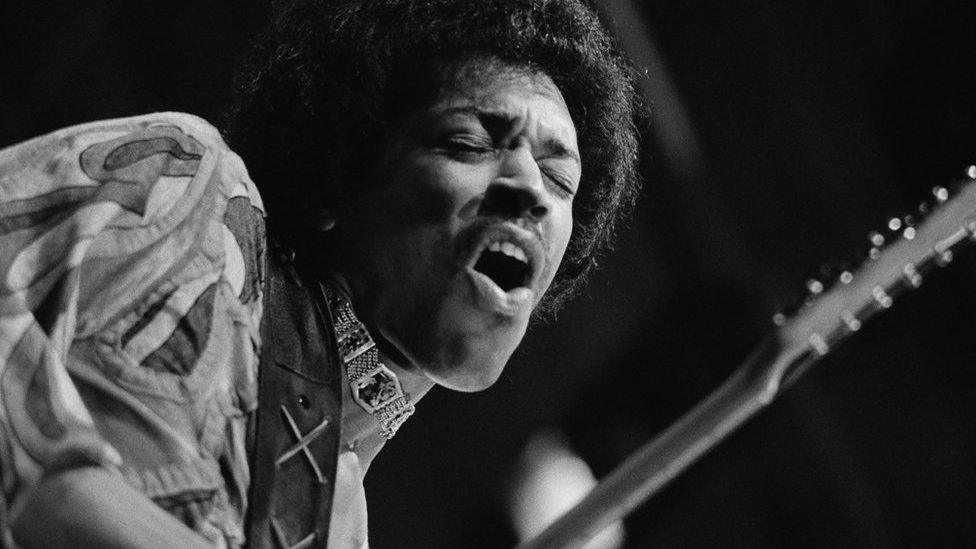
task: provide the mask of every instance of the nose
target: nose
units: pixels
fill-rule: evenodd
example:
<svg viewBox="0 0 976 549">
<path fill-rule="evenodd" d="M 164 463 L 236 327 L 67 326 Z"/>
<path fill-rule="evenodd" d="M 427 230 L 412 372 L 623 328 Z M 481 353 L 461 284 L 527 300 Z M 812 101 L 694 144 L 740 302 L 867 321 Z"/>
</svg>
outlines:
<svg viewBox="0 0 976 549">
<path fill-rule="evenodd" d="M 515 218 L 526 217 L 533 221 L 540 221 L 548 215 L 550 208 L 548 204 L 549 199 L 539 167 L 528 145 L 521 142 L 503 151 L 498 173 L 489 185 L 479 211 L 481 215 Z"/>
</svg>

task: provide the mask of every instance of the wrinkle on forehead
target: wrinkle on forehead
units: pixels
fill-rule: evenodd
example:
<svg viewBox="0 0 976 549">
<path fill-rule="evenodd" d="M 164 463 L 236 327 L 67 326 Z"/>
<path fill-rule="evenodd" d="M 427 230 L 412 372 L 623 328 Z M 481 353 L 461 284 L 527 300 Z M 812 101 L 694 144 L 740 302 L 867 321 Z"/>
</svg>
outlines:
<svg viewBox="0 0 976 549">
<path fill-rule="evenodd" d="M 465 98 L 474 102 L 481 100 L 502 88 L 514 86 L 523 88 L 526 94 L 537 94 L 552 100 L 568 111 L 568 107 L 562 94 L 550 76 L 539 70 L 505 64 L 499 61 L 473 61 L 454 71 L 452 77 L 446 79 L 434 104 L 439 103 L 447 94 Z"/>
<path fill-rule="evenodd" d="M 558 87 L 546 73 L 527 67 L 514 66 L 497 60 L 471 61 L 451 73 L 427 112 L 448 110 L 452 107 L 463 107 L 470 106 L 484 111 L 507 116 L 525 125 L 535 123 L 537 117 L 531 116 L 530 101 L 511 104 L 504 100 L 508 94 L 523 98 L 539 97 L 549 100 L 570 124 L 557 124 L 550 128 L 564 139 L 568 139 L 567 146 L 576 144 L 576 128 L 566 102 Z"/>
</svg>

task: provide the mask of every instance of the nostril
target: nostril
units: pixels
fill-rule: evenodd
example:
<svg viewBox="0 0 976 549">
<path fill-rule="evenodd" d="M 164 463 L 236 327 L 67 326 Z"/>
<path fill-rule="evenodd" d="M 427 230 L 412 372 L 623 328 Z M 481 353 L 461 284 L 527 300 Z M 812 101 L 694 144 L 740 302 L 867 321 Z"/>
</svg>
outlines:
<svg viewBox="0 0 976 549">
<path fill-rule="evenodd" d="M 517 193 L 508 186 L 494 184 L 488 190 L 483 205 L 484 212 L 494 215 L 510 216 L 517 215 L 520 208 L 520 201 Z"/>
<path fill-rule="evenodd" d="M 536 189 L 507 180 L 499 180 L 490 185 L 479 210 L 482 215 L 492 215 L 510 218 L 524 217 L 530 217 L 538 220 L 548 215 L 549 209 L 538 193 Z"/>
</svg>

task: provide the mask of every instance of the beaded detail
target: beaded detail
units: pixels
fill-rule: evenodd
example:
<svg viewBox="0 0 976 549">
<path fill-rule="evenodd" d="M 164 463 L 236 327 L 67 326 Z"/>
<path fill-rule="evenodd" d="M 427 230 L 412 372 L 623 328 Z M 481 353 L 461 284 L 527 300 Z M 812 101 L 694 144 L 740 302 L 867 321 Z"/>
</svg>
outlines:
<svg viewBox="0 0 976 549">
<path fill-rule="evenodd" d="M 392 438 L 398 429 L 414 411 L 414 406 L 410 401 L 409 394 L 405 393 L 396 374 L 379 360 L 378 349 L 366 328 L 356 317 L 349 302 L 327 285 L 319 283 L 332 315 L 340 355 L 343 361 L 352 396 L 359 406 L 378 419 L 382 427 L 382 434 L 388 438 Z"/>
</svg>

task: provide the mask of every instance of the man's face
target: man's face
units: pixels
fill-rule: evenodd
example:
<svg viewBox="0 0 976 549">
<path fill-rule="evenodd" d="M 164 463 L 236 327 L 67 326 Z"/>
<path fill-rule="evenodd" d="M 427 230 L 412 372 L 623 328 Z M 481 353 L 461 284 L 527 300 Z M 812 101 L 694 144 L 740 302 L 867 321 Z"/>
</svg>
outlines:
<svg viewBox="0 0 976 549">
<path fill-rule="evenodd" d="M 349 282 L 359 314 L 390 353 L 401 356 L 438 384 L 458 390 L 480 390 L 494 383 L 524 334 L 532 311 L 551 283 L 568 244 L 572 229 L 572 201 L 582 175 L 575 128 L 561 94 L 545 74 L 497 73 L 465 78 L 443 91 L 429 108 L 406 119 L 388 165 L 381 172 L 386 179 L 355 215 L 340 221 L 347 237 L 339 272 Z"/>
</svg>

